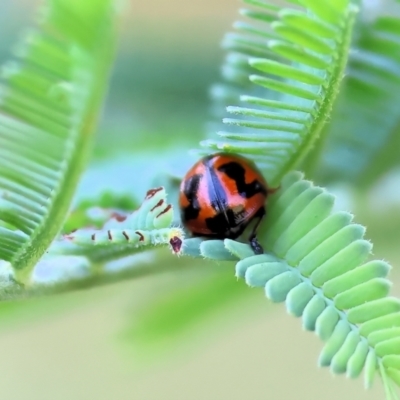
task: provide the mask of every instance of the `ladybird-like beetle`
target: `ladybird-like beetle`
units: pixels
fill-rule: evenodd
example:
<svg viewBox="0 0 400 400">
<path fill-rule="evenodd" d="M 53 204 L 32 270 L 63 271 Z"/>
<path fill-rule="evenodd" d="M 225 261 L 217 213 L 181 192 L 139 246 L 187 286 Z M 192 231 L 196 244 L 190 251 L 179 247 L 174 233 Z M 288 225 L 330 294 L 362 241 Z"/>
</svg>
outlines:
<svg viewBox="0 0 400 400">
<path fill-rule="evenodd" d="M 262 254 L 263 250 L 256 237 L 256 232 L 265 214 L 265 204 L 268 194 L 275 190 L 269 190 L 266 182 L 261 173 L 253 162 L 241 156 L 227 153 L 216 153 L 200 159 L 187 173 L 181 182 L 179 202 L 180 206 L 182 223 L 194 236 L 202 236 L 222 239 L 226 238 L 235 239 L 240 236 L 252 220 L 257 220 L 250 234 L 249 241 L 252 248 L 256 254 Z"/>
</svg>

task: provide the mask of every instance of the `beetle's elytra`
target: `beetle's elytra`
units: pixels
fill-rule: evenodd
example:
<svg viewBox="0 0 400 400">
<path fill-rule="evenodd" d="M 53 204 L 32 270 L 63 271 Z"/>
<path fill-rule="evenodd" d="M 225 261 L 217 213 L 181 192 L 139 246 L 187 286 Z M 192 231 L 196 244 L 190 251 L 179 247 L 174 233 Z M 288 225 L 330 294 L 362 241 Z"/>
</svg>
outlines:
<svg viewBox="0 0 400 400">
<path fill-rule="evenodd" d="M 179 199 L 182 222 L 191 235 L 222 239 L 226 238 L 235 239 L 241 235 L 251 221 L 257 220 L 248 240 L 256 255 L 264 252 L 257 240 L 256 232 L 265 214 L 265 205 L 268 193 L 273 191 L 269 190 L 266 182 L 261 173 L 253 162 L 241 156 L 227 153 L 216 153 L 202 158 L 189 170 L 181 182 Z"/>
</svg>

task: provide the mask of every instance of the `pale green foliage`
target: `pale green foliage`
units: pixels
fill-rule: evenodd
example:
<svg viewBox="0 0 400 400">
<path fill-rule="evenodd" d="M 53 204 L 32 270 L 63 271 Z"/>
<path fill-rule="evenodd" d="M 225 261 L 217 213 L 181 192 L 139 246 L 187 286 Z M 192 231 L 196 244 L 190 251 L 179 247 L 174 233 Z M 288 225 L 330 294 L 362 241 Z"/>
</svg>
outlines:
<svg viewBox="0 0 400 400">
<path fill-rule="evenodd" d="M 350 54 L 346 75 L 330 125 L 327 130 L 326 150 L 322 155 L 321 165 L 317 173 L 317 178 L 324 182 L 329 182 L 333 180 L 348 180 L 354 185 L 368 186 L 390 168 L 399 164 L 398 149 L 400 145 L 400 107 L 398 107 L 400 87 L 400 18 L 395 16 L 380 16 L 371 23 L 362 20 L 358 22 L 356 39 L 353 44 L 354 49 Z"/>
<path fill-rule="evenodd" d="M 251 23 L 240 22 L 235 25 L 240 33 L 227 35 L 224 45 L 229 51 L 223 71 L 225 81 L 213 89 L 215 118 L 226 117 L 226 110 L 235 117 L 222 120 L 230 129 L 202 142 L 202 151 L 221 150 L 247 155 L 259 165 L 272 186 L 282 186 L 270 199 L 268 216 L 258 238 L 268 254 L 255 256 L 248 245 L 229 240 L 188 239 L 183 242 L 183 254 L 215 260 L 236 261 L 236 276 L 245 279 L 249 286 L 262 287 L 273 302 L 286 302 L 289 313 L 302 317 L 304 329 L 315 331 L 326 342 L 319 359 L 320 366 L 330 366 L 333 373 L 345 373 L 350 377 L 359 376 L 364 368 L 365 386 L 370 386 L 377 370 L 381 376 L 389 398 L 394 397 L 393 382 L 400 385 L 400 301 L 389 296 L 388 264 L 378 260 L 369 260 L 372 244 L 364 238 L 365 227 L 351 223 L 352 215 L 344 212 L 332 212 L 334 196 L 302 179 L 301 174 L 290 171 L 301 166 L 311 173 L 320 165 L 318 177 L 327 181 L 325 174 L 333 172 L 333 179 L 349 178 L 358 185 L 363 174 L 380 175 L 370 161 L 392 146 L 386 167 L 396 163 L 394 155 L 397 149 L 389 139 L 399 136 L 399 19 L 380 17 L 372 23 L 358 19 L 353 30 L 358 8 L 347 0 L 293 0 L 279 7 L 264 0 L 244 0 L 254 8 L 240 11 Z M 60 230 L 85 159 L 89 141 L 104 93 L 115 42 L 116 25 L 114 3 L 110 0 L 49 0 L 39 29 L 29 34 L 23 46 L 16 51 L 18 61 L 6 66 L 0 100 L 0 258 L 8 262 L 0 264 L 2 277 L 17 271 L 15 278 L 26 282 L 29 273 Z M 37 264 L 32 280 L 39 288 L 27 292 L 13 284 L 1 292 L 0 299 L 23 297 L 42 292 L 39 284 L 65 282 L 93 277 L 106 270 L 98 264 L 162 244 L 173 246 L 172 239 L 183 237 L 182 231 L 174 226 L 172 208 L 168 208 L 165 191 L 161 191 L 123 222 L 114 219 L 97 230 L 83 228 L 54 243 L 48 257 Z M 353 141 L 360 145 L 353 158 L 342 164 L 343 148 Z M 48 279 L 44 275 L 50 259 L 61 273 Z M 175 181 L 169 194 L 176 198 L 177 186 Z M 76 269 L 71 268 L 71 255 L 76 258 Z M 346 80 L 341 82 L 350 55 Z M 221 300 L 219 291 L 213 301 Z M 345 130 L 341 119 L 345 112 Z"/>
<path fill-rule="evenodd" d="M 70 290 L 83 285 L 99 284 L 104 281 L 125 278 L 129 276 L 141 276 L 152 272 L 148 269 L 144 271 L 139 268 L 132 268 L 132 259 L 137 253 L 146 249 L 151 251 L 155 247 L 167 247 L 176 255 L 180 255 L 184 238 L 182 228 L 170 226 L 174 219 L 174 209 L 167 201 L 167 195 L 163 186 L 148 191 L 141 205 L 134 212 L 124 213 L 103 209 L 103 216 L 108 215 L 99 229 L 83 227 L 68 234 L 60 235 L 52 244 L 46 253 L 35 266 L 30 277 L 28 290 L 23 290 L 15 284 L 15 273 L 8 263 L 0 263 L 0 276 L 2 288 L 0 292 L 0 300 L 7 300 L 11 298 L 37 296 L 59 291 Z M 152 260 L 151 256 L 147 259 Z"/>
<path fill-rule="evenodd" d="M 269 254 L 249 256 L 249 248 L 240 246 L 236 242 L 225 240 L 226 247 L 243 260 L 236 265 L 236 276 L 245 279 L 249 286 L 265 288 L 266 295 L 274 302 L 286 301 L 287 312 L 295 316 L 302 316 L 304 329 L 314 331 L 326 342 L 319 359 L 320 366 L 330 366 L 333 373 L 345 373 L 350 377 L 358 377 L 365 366 L 365 383 L 367 387 L 371 386 L 375 370 L 381 366 L 384 374 L 400 384 L 400 345 L 398 333 L 400 328 L 400 300 L 389 296 L 391 282 L 386 278 L 391 266 L 382 261 L 369 259 L 372 246 L 370 242 L 363 239 L 365 228 L 351 222 L 352 216 L 345 212 L 332 212 L 334 199 L 332 195 L 302 179 L 300 174 L 292 173 L 283 179 L 281 189 L 271 200 L 267 219 L 268 231 L 263 242 Z"/>
<path fill-rule="evenodd" d="M 343 74 L 349 51 L 353 22 L 357 9 L 349 1 L 333 2 L 303 1 L 300 8 L 290 5 L 282 8 L 265 1 L 247 1 L 248 3 L 257 6 L 257 10 L 244 10 L 241 14 L 252 19 L 262 21 L 260 25 L 236 24 L 239 34 L 227 36 L 225 44 L 230 51 L 223 70 L 224 75 L 230 84 L 213 89 L 218 105 L 229 104 L 227 111 L 242 118 L 225 118 L 223 122 L 232 127 L 230 131 L 218 132 L 220 138 L 207 140 L 201 143 L 209 149 L 215 149 L 251 155 L 265 174 L 272 186 L 277 185 L 284 174 L 297 166 L 320 136 L 321 130 L 330 114 Z M 239 102 L 239 93 L 241 102 L 246 106 L 231 106 Z M 249 78 L 252 84 L 246 83 Z"/>
<path fill-rule="evenodd" d="M 4 65 L 0 99 L 0 259 L 10 262 L 17 272 L 18 278 L 24 281 L 60 229 L 63 222 L 78 180 L 85 164 L 87 154 L 107 85 L 109 69 L 113 59 L 116 36 L 116 6 L 112 0 L 89 1 L 51 0 L 43 7 L 40 24 L 37 29 L 30 32 L 15 51 L 15 59 Z"/>
<path fill-rule="evenodd" d="M 261 238 L 267 254 L 255 255 L 249 246 L 227 239 L 223 242 L 216 240 L 201 241 L 199 247 L 199 239 L 187 239 L 185 254 L 220 260 L 241 259 L 236 265 L 236 277 L 244 279 L 249 286 L 264 288 L 266 296 L 274 302 L 285 302 L 289 313 L 303 319 L 303 328 L 315 332 L 326 343 L 320 355 L 319 362 L 320 366 L 329 366 L 334 374 L 346 373 L 347 377 L 357 378 L 364 368 L 365 387 L 370 387 L 376 371 L 381 374 L 388 391 L 393 391 L 390 379 L 400 385 L 400 343 L 399 339 L 400 325 L 400 300 L 389 296 L 390 282 L 387 277 L 390 267 L 385 261 L 370 260 L 372 244 L 363 238 L 366 228 L 352 222 L 352 215 L 346 212 L 333 212 L 334 197 L 321 188 L 313 186 L 311 182 L 303 180 L 300 173 L 290 173 L 282 181 L 280 190 L 272 197 L 268 207 L 269 212 L 265 224 L 269 228 Z M 195 247 L 200 248 L 200 253 L 195 254 Z"/>
<path fill-rule="evenodd" d="M 334 373 L 346 373 L 350 377 L 357 377 L 364 368 L 365 385 L 369 387 L 377 369 L 382 377 L 388 398 L 394 397 L 393 381 L 400 385 L 399 331 L 400 325 L 400 300 L 388 296 L 390 281 L 386 278 L 390 266 L 381 261 L 367 261 L 373 244 L 363 239 L 365 228 L 351 223 L 352 216 L 347 213 L 331 213 L 334 197 L 292 173 L 281 182 L 282 175 L 298 164 L 316 142 L 315 152 L 305 164 L 309 172 L 315 169 L 320 176 L 328 177 L 333 170 L 339 179 L 351 171 L 347 178 L 359 183 L 362 175 L 373 170 L 374 164 L 371 159 L 390 146 L 389 135 L 398 135 L 399 92 L 398 88 L 399 18 L 380 18 L 374 22 L 358 21 L 355 34 L 355 51 L 351 55 L 347 78 L 330 126 L 325 126 L 323 140 L 317 141 L 324 124 L 328 120 L 339 88 L 349 52 L 353 13 L 355 9 L 347 1 L 296 1 L 305 11 L 299 11 L 297 6 L 278 7 L 263 1 L 247 0 L 258 10 L 243 10 L 243 15 L 263 22 L 259 25 L 235 24 L 242 33 L 226 37 L 225 44 L 229 51 L 223 71 L 225 82 L 213 89 L 215 117 L 222 117 L 222 107 L 232 114 L 243 115 L 243 119 L 223 119 L 223 123 L 239 127 L 229 132 L 218 132 L 220 138 L 207 140 L 201 143 L 209 148 L 246 154 L 258 162 L 272 187 L 281 183 L 281 190 L 270 199 L 265 235 L 259 237 L 268 255 L 255 256 L 249 246 L 226 240 L 224 247 L 216 241 L 200 242 L 196 238 L 186 241 L 186 254 L 220 260 L 233 258 L 227 251 L 242 259 L 237 265 L 237 276 L 244 277 L 249 285 L 265 287 L 266 295 L 273 301 L 286 301 L 288 312 L 302 317 L 304 329 L 315 330 L 326 343 L 320 357 L 320 366 L 330 365 Z M 241 101 L 250 104 L 252 108 L 236 107 L 239 97 Z M 326 155 L 321 169 L 317 168 L 320 155 Z M 397 161 L 391 155 L 385 167 Z M 268 75 L 254 75 L 254 68 Z M 399 147 L 393 147 L 391 154 L 397 154 Z M 342 158 L 344 150 L 350 157 Z"/>
<path fill-rule="evenodd" d="M 137 253 L 145 248 L 153 247 L 157 245 L 169 245 L 174 253 L 180 253 L 180 244 L 183 240 L 183 230 L 177 227 L 171 227 L 174 217 L 173 207 L 167 203 L 167 195 L 165 189 L 161 187 L 149 190 L 144 200 L 139 208 L 130 214 L 111 215 L 110 219 L 99 229 L 83 228 L 62 236 L 50 249 L 50 254 L 81 255 L 86 257 L 92 262 L 104 263 L 109 260 L 116 259 Z M 175 240 L 178 246 L 174 249 L 172 244 Z"/>
</svg>

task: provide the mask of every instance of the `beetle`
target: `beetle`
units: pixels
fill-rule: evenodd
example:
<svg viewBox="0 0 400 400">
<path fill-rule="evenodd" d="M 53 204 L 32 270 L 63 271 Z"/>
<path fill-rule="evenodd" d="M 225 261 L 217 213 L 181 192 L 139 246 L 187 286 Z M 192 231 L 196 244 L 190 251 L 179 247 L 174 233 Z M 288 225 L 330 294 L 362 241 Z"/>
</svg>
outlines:
<svg viewBox="0 0 400 400">
<path fill-rule="evenodd" d="M 182 223 L 193 236 L 201 236 L 219 239 L 235 239 L 239 237 L 253 220 L 257 220 L 248 239 L 255 254 L 262 254 L 263 250 L 256 237 L 257 230 L 266 213 L 265 205 L 268 195 L 276 189 L 269 189 L 266 181 L 259 170 L 253 162 L 239 155 L 221 152 L 203 157 L 192 166 L 183 178 L 180 187 L 179 202 Z"/>
</svg>

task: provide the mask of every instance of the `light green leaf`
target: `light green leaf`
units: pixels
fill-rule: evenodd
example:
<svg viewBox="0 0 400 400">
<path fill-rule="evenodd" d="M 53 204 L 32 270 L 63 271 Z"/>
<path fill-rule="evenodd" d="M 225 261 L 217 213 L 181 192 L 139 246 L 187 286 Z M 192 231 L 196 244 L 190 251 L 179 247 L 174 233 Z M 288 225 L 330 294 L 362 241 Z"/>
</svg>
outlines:
<svg viewBox="0 0 400 400">
<path fill-rule="evenodd" d="M 236 275 L 245 279 L 250 287 L 264 287 L 266 296 L 274 302 L 285 302 L 289 313 L 303 318 L 303 327 L 308 330 L 314 330 L 321 339 L 326 342 L 319 359 L 320 366 L 330 366 L 333 373 L 345 373 L 350 377 L 357 377 L 364 368 L 366 386 L 370 387 L 376 368 L 389 386 L 396 382 L 398 363 L 390 361 L 390 371 L 386 359 L 391 360 L 399 355 L 398 330 L 400 326 L 400 300 L 389 295 L 391 284 L 387 277 L 391 266 L 381 261 L 369 261 L 372 246 L 370 242 L 364 239 L 365 228 L 351 222 L 351 214 L 331 210 L 335 199 L 332 195 L 303 180 L 301 174 L 293 172 L 284 177 L 280 189 L 271 197 L 264 231 L 258 236 L 267 254 L 253 255 L 248 254 L 249 245 L 243 245 L 228 239 L 224 241 L 226 248 L 241 259 L 236 265 Z M 304 215 L 315 215 L 315 218 L 304 219 Z"/>
<path fill-rule="evenodd" d="M 117 6 L 113 0 L 90 0 L 86 1 L 48 0 L 41 10 L 41 19 L 36 30 L 30 31 L 15 52 L 15 59 L 4 65 L 0 97 L 0 216 L 0 252 L 0 258 L 11 263 L 16 272 L 17 279 L 26 283 L 32 269 L 60 230 L 85 163 L 107 86 L 109 72 L 114 56 L 117 33 Z"/>
<path fill-rule="evenodd" d="M 223 71 L 229 71 L 229 75 L 225 74 L 226 82 L 213 91 L 215 102 L 215 116 L 221 118 L 223 105 L 228 106 L 228 112 L 246 116 L 246 119 L 224 118 L 223 122 L 231 126 L 231 131 L 218 132 L 220 138 L 206 140 L 201 143 L 207 149 L 203 153 L 213 150 L 249 154 L 261 169 L 272 187 L 278 185 L 283 176 L 302 160 L 320 136 L 322 128 L 329 117 L 338 92 L 349 52 L 353 21 L 357 10 L 349 1 L 333 2 L 326 0 L 321 2 L 311 1 L 302 1 L 300 7 L 292 5 L 277 6 L 268 2 L 255 1 L 249 2 L 257 8 L 241 13 L 247 17 L 256 20 L 263 20 L 263 25 L 255 25 L 253 30 L 247 25 L 237 24 L 236 28 L 243 31 L 233 36 L 228 35 L 225 40 L 225 47 L 231 52 L 227 57 Z M 238 106 L 239 100 L 254 107 Z M 267 31 L 270 36 L 262 34 Z M 243 78 L 247 76 L 250 83 Z"/>
<path fill-rule="evenodd" d="M 315 172 L 319 182 L 346 181 L 362 187 L 368 187 L 391 168 L 399 164 L 398 149 L 400 145 L 400 110 L 398 106 L 400 98 L 400 16 L 395 14 L 390 16 L 386 16 L 387 12 L 383 7 L 374 21 L 359 21 L 355 34 L 346 74 L 330 124 L 327 128 L 327 137 L 325 145 L 320 156 L 321 162 Z"/>
<path fill-rule="evenodd" d="M 148 190 L 140 207 L 131 213 L 124 215 L 111 216 L 99 229 L 95 229 L 84 227 L 68 234 L 64 235 L 49 248 L 49 254 L 62 255 L 83 256 L 92 262 L 103 265 L 107 262 L 132 255 L 140 251 L 160 245 L 168 245 L 174 254 L 181 254 L 181 248 L 183 237 L 183 232 L 181 228 L 171 226 L 174 216 L 174 208 L 168 203 L 165 188 L 161 187 Z"/>
</svg>

